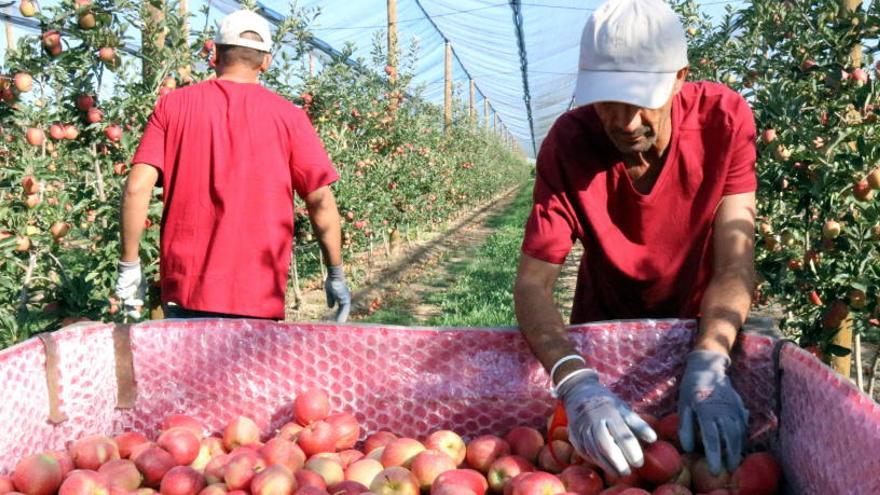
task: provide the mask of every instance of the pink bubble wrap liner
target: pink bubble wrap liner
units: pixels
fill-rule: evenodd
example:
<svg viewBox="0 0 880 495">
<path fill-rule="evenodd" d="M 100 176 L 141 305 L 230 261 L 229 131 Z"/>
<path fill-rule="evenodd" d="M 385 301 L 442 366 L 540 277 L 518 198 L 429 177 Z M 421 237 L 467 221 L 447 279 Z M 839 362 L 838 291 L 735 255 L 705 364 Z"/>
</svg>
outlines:
<svg viewBox="0 0 880 495">
<path fill-rule="evenodd" d="M 119 408 L 118 341 L 115 346 L 113 324 L 77 324 L 54 333 L 57 379 L 54 409 L 67 419 L 50 423 L 50 394 L 47 387 L 47 353 L 42 340 L 32 339 L 0 352 L 0 473 L 9 473 L 21 457 L 45 449 L 63 449 L 68 441 L 89 434 L 114 435 L 131 429 L 155 436 L 159 422 L 170 413 L 187 413 L 217 432 L 238 414 L 254 418 L 266 434 L 292 420 L 292 401 L 298 392 L 315 386 L 329 392 L 333 409 L 355 413 L 363 428 L 362 436 L 380 429 L 419 438 L 437 429 L 453 429 L 467 438 L 488 433 L 504 435 L 514 425 L 530 425 L 544 430 L 555 404 L 548 391 L 548 377 L 516 329 L 452 328 L 408 328 L 368 325 L 295 324 L 260 321 L 212 320 L 167 320 L 131 326 L 129 336 L 137 394 L 130 407 Z M 730 374 L 750 411 L 750 443 L 756 448 L 769 448 L 783 461 L 788 494 L 880 494 L 880 407 L 802 349 L 757 335 L 741 335 Z M 661 320 L 611 322 L 571 327 L 571 336 L 608 385 L 638 410 L 660 416 L 674 411 L 678 380 L 696 328 L 694 321 Z"/>
</svg>

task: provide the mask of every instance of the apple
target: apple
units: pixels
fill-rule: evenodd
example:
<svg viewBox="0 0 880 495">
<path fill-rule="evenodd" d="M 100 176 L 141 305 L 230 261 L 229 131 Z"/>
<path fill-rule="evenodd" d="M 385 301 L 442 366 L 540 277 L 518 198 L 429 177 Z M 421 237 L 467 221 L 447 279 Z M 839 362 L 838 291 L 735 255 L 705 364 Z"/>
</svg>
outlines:
<svg viewBox="0 0 880 495">
<path fill-rule="evenodd" d="M 89 12 L 82 12 L 78 17 L 78 25 L 81 29 L 85 30 L 89 30 L 94 29 L 97 25 L 97 18 L 93 13 Z"/>
<path fill-rule="evenodd" d="M 545 443 L 544 437 L 537 429 L 524 426 L 517 426 L 509 431 L 505 439 L 510 446 L 512 454 L 521 456 L 533 463 L 537 462 L 538 456 Z"/>
<path fill-rule="evenodd" d="M 455 485 L 445 484 L 438 487 L 432 487 L 430 494 L 433 495 L 476 495 L 473 490 L 467 487 L 460 485 Z"/>
<path fill-rule="evenodd" d="M 293 407 L 294 417 L 298 423 L 304 426 L 317 421 L 323 420 L 328 416 L 330 408 L 328 395 L 323 389 L 312 388 L 302 392 L 295 398 Z"/>
<path fill-rule="evenodd" d="M 614 473 L 606 471 L 602 473 L 607 486 L 623 485 L 633 487 L 643 486 L 644 482 L 640 477 L 637 470 L 633 470 L 629 475 L 623 476 L 618 476 Z"/>
<path fill-rule="evenodd" d="M 170 453 L 174 458 L 178 465 L 184 466 L 192 463 L 199 455 L 201 444 L 198 436 L 189 429 L 182 427 L 174 427 L 163 432 L 157 439 L 157 445 Z"/>
<path fill-rule="evenodd" d="M 320 420 L 307 425 L 299 434 L 297 442 L 299 446 L 307 456 L 323 452 L 335 452 L 336 438 L 333 426 L 324 421 Z"/>
<path fill-rule="evenodd" d="M 456 469 L 457 465 L 455 461 L 443 452 L 432 450 L 424 450 L 416 455 L 412 460 L 410 467 L 411 471 L 418 481 L 421 489 L 426 491 L 430 489 L 435 479 L 444 472 Z"/>
<path fill-rule="evenodd" d="M 823 315 L 822 318 L 822 327 L 827 330 L 837 330 L 849 314 L 849 309 L 846 303 L 840 300 L 835 300 L 830 305 Z"/>
<path fill-rule="evenodd" d="M 360 436 L 360 427 L 356 418 L 351 413 L 336 413 L 328 415 L 323 419 L 334 428 L 337 440 L 335 446 L 336 450 L 344 450 L 353 448 L 357 442 Z"/>
<path fill-rule="evenodd" d="M 671 483 L 660 485 L 654 490 L 653 495 L 692 495 L 692 492 L 685 486 L 679 484 Z"/>
<path fill-rule="evenodd" d="M 563 470 L 559 477 L 568 492 L 575 493 L 579 495 L 596 495 L 603 490 L 604 484 L 602 477 L 594 470 L 588 467 L 580 465 L 574 465 L 568 467 Z"/>
<path fill-rule="evenodd" d="M 221 454 L 212 458 L 206 465 L 203 471 L 206 478 L 206 482 L 210 485 L 221 483 L 224 483 L 225 468 L 232 456 L 225 454 Z"/>
<path fill-rule="evenodd" d="M 874 169 L 867 175 L 865 180 L 868 184 L 871 189 L 876 190 L 880 190 L 880 167 Z"/>
<path fill-rule="evenodd" d="M 62 471 L 62 478 L 66 477 L 68 473 L 74 470 L 75 468 L 72 458 L 68 452 L 64 451 L 46 451 L 45 453 L 55 458 L 59 463 L 61 467 Z"/>
<path fill-rule="evenodd" d="M 231 490 L 242 490 L 247 491 L 253 478 L 258 470 L 258 455 L 246 452 L 242 452 L 231 456 L 224 470 L 224 480 L 227 486 Z"/>
<path fill-rule="evenodd" d="M 91 107 L 87 112 L 86 116 L 86 120 L 90 123 L 100 123 L 103 119 L 103 111 L 96 107 Z"/>
<path fill-rule="evenodd" d="M 250 490 L 252 495 L 291 495 L 297 486 L 296 481 L 291 471 L 286 467 L 282 465 L 272 465 L 267 468 L 257 473 L 251 481 Z"/>
<path fill-rule="evenodd" d="M 117 445 L 119 452 L 121 458 L 126 459 L 130 458 L 132 450 L 135 446 L 147 443 L 150 441 L 144 435 L 138 432 L 125 432 L 115 437 L 114 440 Z"/>
<path fill-rule="evenodd" d="M 491 465 L 486 476 L 490 487 L 494 492 L 503 493 L 508 482 L 520 474 L 526 472 L 531 472 L 535 470 L 534 466 L 527 458 L 517 455 L 508 455 L 497 458 Z"/>
<path fill-rule="evenodd" d="M 30 0 L 21 0 L 19 8 L 20 12 L 23 17 L 32 17 L 36 15 L 37 8 L 34 2 Z"/>
<path fill-rule="evenodd" d="M 116 487 L 129 492 L 136 490 L 140 487 L 143 481 L 143 475 L 138 471 L 137 467 L 133 461 L 126 459 L 116 459 L 108 462 L 101 466 L 98 471 L 106 477 L 110 488 Z"/>
<path fill-rule="evenodd" d="M 369 487 L 374 479 L 384 468 L 380 461 L 372 459 L 365 458 L 354 462 L 345 469 L 344 474 L 345 480 L 351 481 L 355 481 Z"/>
<path fill-rule="evenodd" d="M 566 489 L 561 480 L 556 476 L 550 473 L 539 471 L 533 472 L 526 472 L 511 481 L 511 486 L 510 495 L 553 495 L 565 493 Z"/>
<path fill-rule="evenodd" d="M 144 485 L 151 488 L 158 488 L 165 474 L 173 468 L 177 466 L 175 459 L 170 453 L 155 445 L 150 445 L 136 454 L 132 453 L 132 459 L 140 472 L 144 475 Z"/>
<path fill-rule="evenodd" d="M 466 459 L 469 466 L 483 473 L 487 473 L 491 465 L 497 458 L 510 454 L 510 445 L 503 439 L 494 435 L 484 435 L 476 438 L 467 445 Z"/>
<path fill-rule="evenodd" d="M 693 464 L 692 472 L 694 487 L 697 492 L 707 493 L 717 489 L 722 489 L 730 485 L 731 478 L 730 474 L 723 468 L 717 476 L 712 474 L 709 468 L 708 462 L 705 458 L 701 458 Z"/>
<path fill-rule="evenodd" d="M 306 459 L 305 453 L 293 442 L 281 437 L 276 437 L 271 439 L 261 447 L 260 452 L 268 465 L 283 465 L 293 473 L 303 467 Z"/>
<path fill-rule="evenodd" d="M 853 195 L 857 200 L 862 201 L 868 201 L 873 199 L 874 192 L 867 180 L 862 180 L 855 183 L 852 187 L 852 191 Z"/>
<path fill-rule="evenodd" d="M 78 138 L 79 132 L 77 128 L 71 124 L 66 124 L 64 127 L 65 139 L 70 140 L 74 140 Z"/>
<path fill-rule="evenodd" d="M 100 60 L 106 63 L 110 64 L 115 62 L 116 56 L 115 49 L 108 46 L 106 46 L 99 49 L 98 56 Z"/>
<path fill-rule="evenodd" d="M 365 457 L 361 451 L 354 449 L 347 449 L 339 452 L 338 453 L 341 462 L 344 468 L 346 468 L 353 463 Z"/>
<path fill-rule="evenodd" d="M 39 181 L 35 179 L 32 175 L 27 175 L 22 179 L 21 183 L 23 190 L 25 194 L 36 194 L 41 191 L 42 187 Z"/>
<path fill-rule="evenodd" d="M 418 480 L 415 477 L 408 469 L 400 466 L 392 466 L 386 468 L 377 475 L 371 484 L 369 488 L 371 492 L 377 495 L 419 495 L 420 491 Z"/>
<path fill-rule="evenodd" d="M 106 127 L 104 132 L 107 139 L 113 142 L 117 142 L 121 139 L 122 135 L 122 130 L 119 126 L 114 124 Z"/>
<path fill-rule="evenodd" d="M 760 452 L 747 455 L 732 477 L 732 490 L 736 493 L 755 495 L 772 495 L 776 494 L 781 483 L 782 473 L 781 467 L 771 454 L 764 452 Z"/>
<path fill-rule="evenodd" d="M 434 491 L 446 485 L 465 487 L 470 490 L 476 495 L 484 495 L 488 489 L 488 480 L 479 472 L 472 469 L 454 469 L 440 474 L 435 480 L 431 491 L 431 495 L 436 495 Z"/>
<path fill-rule="evenodd" d="M 69 449 L 70 453 L 75 465 L 78 469 L 97 470 L 103 464 L 111 460 L 120 459 L 119 451 L 116 444 L 112 439 L 102 436 L 95 435 L 82 438 L 72 443 Z"/>
<path fill-rule="evenodd" d="M 16 491 L 12 478 L 9 476 L 4 476 L 0 475 L 0 494 L 5 494 Z"/>
<path fill-rule="evenodd" d="M 366 457 L 367 458 L 376 460 L 380 462 L 385 449 L 385 447 L 380 447 L 375 449 L 374 449 L 367 454 Z"/>
<path fill-rule="evenodd" d="M 332 486 L 328 487 L 327 491 L 331 495 L 359 495 L 368 492 L 369 488 L 366 486 L 358 482 L 346 480 Z"/>
<path fill-rule="evenodd" d="M 826 239 L 832 239 L 837 238 L 840 234 L 842 229 L 841 225 L 836 221 L 832 220 L 828 220 L 823 224 L 822 231 L 823 237 Z"/>
<path fill-rule="evenodd" d="M 160 490 L 161 495 L 198 495 L 206 486 L 206 481 L 204 476 L 197 471 L 187 466 L 176 466 L 167 472 L 161 481 Z"/>
<path fill-rule="evenodd" d="M 431 433 L 427 438 L 424 444 L 427 449 L 437 450 L 446 454 L 459 466 L 463 463 L 466 457 L 467 447 L 460 435 L 450 430 L 439 430 Z M 516 438 L 522 434 L 517 432 Z"/>
<path fill-rule="evenodd" d="M 82 112 L 86 112 L 95 105 L 95 98 L 91 95 L 83 93 L 77 96 L 75 103 L 77 108 Z"/>
<path fill-rule="evenodd" d="M 62 467 L 56 458 L 51 455 L 45 453 L 28 456 L 22 459 L 17 463 L 12 475 L 12 481 L 17 491 L 29 495 L 54 495 L 62 483 Z"/>
<path fill-rule="evenodd" d="M 300 433 L 303 429 L 302 425 L 295 422 L 289 422 L 282 426 L 282 427 L 277 433 L 276 437 L 285 439 L 291 441 L 295 442 L 297 440 Z"/>
<path fill-rule="evenodd" d="M 38 128 L 31 127 L 27 129 L 26 134 L 26 139 L 29 144 L 33 146 L 42 146 L 45 140 L 45 135 L 43 130 Z"/>
<path fill-rule="evenodd" d="M 162 84 L 162 86 L 172 89 L 175 89 L 177 86 L 177 82 L 175 78 L 170 76 L 164 78 Z"/>
<path fill-rule="evenodd" d="M 61 42 L 61 34 L 55 30 L 51 30 L 44 32 L 41 36 L 43 49 L 51 56 L 55 57 L 59 56 L 63 51 L 63 46 Z"/>
<path fill-rule="evenodd" d="M 50 124 L 49 133 L 52 139 L 59 140 L 64 139 L 65 135 L 64 126 L 56 123 L 51 125 Z"/>
<path fill-rule="evenodd" d="M 300 469 L 294 473 L 297 484 L 297 486 L 301 488 L 306 486 L 310 486 L 319 490 L 326 491 L 327 487 L 323 477 L 319 474 L 313 471 L 304 469 Z"/>
<path fill-rule="evenodd" d="M 679 422 L 679 415 L 676 413 L 671 413 L 661 418 L 658 423 L 657 432 L 659 438 L 669 442 L 678 447 L 680 446 L 678 434 Z"/>
<path fill-rule="evenodd" d="M 320 475 L 324 481 L 325 485 L 333 485 L 345 480 L 343 467 L 339 461 L 330 458 L 314 456 L 307 460 L 305 464 L 304 469 L 314 472 Z"/>
<path fill-rule="evenodd" d="M 766 145 L 772 142 L 776 139 L 776 130 L 772 128 L 769 128 L 764 130 L 761 136 L 762 143 Z"/>
<path fill-rule="evenodd" d="M 251 444 L 258 442 L 261 434 L 259 428 L 253 420 L 244 416 L 238 416 L 229 423 L 225 428 L 223 432 L 223 439 L 224 447 L 228 450 L 232 450 L 240 446 Z"/>
<path fill-rule="evenodd" d="M 570 443 L 562 440 L 554 440 L 549 444 L 545 445 L 541 450 L 538 457 L 538 465 L 542 470 L 554 473 L 560 473 L 567 465 L 571 463 L 571 458 L 574 450 Z"/>
<path fill-rule="evenodd" d="M 16 88 L 19 92 L 24 93 L 30 92 L 33 88 L 33 80 L 32 76 L 28 73 L 24 72 L 18 72 L 14 77 L 14 84 Z"/>
<path fill-rule="evenodd" d="M 225 483 L 215 483 L 206 486 L 198 495 L 226 495 L 228 492 Z"/>
<path fill-rule="evenodd" d="M 421 452 L 426 450 L 424 445 L 416 439 L 404 437 L 397 439 L 386 445 L 381 458 L 381 462 L 386 468 L 396 466 L 401 466 L 409 468 L 415 456 Z"/>
<path fill-rule="evenodd" d="M 382 431 L 374 432 L 365 439 L 364 450 L 365 454 L 370 454 L 375 448 L 385 447 L 385 446 L 398 438 L 396 435 L 388 431 Z"/>
<path fill-rule="evenodd" d="M 655 485 L 660 485 L 668 482 L 680 473 L 683 467 L 683 464 L 679 453 L 675 446 L 668 442 L 659 439 L 658 441 L 643 447 L 644 453 L 644 462 L 643 466 L 637 469 L 640 477 Z"/>
<path fill-rule="evenodd" d="M 41 201 L 39 194 L 30 194 L 26 196 L 25 203 L 28 208 L 32 209 L 39 205 Z"/>
<path fill-rule="evenodd" d="M 93 470 L 81 469 L 77 469 L 69 473 L 62 483 L 58 491 L 58 495 L 110 495 L 111 487 L 106 476 Z"/>
</svg>

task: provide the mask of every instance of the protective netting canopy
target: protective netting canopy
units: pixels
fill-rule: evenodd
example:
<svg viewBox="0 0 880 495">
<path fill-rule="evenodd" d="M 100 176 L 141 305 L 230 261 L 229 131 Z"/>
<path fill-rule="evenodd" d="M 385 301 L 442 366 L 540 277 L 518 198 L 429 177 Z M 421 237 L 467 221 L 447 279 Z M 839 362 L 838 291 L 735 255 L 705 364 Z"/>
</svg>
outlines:
<svg viewBox="0 0 880 495">
<path fill-rule="evenodd" d="M 414 41 L 418 47 L 417 56 L 413 58 L 413 91 L 421 89 L 421 95 L 429 101 L 442 104 L 444 98 L 445 42 L 449 40 L 454 54 L 452 74 L 455 98 L 467 103 L 471 79 L 476 85 L 475 107 L 481 121 L 490 121 L 497 115 L 500 123 L 528 155 L 534 156 L 556 118 L 571 107 L 576 75 L 580 35 L 587 18 L 603 0 L 397 0 L 398 35 L 399 47 L 404 54 Z M 352 59 L 369 60 L 376 38 L 384 40 L 387 27 L 387 0 L 334 1 L 330 0 L 299 0 L 292 6 L 288 0 L 264 0 L 257 3 L 263 14 L 276 21 L 290 15 L 293 9 L 319 9 L 320 13 L 310 28 L 314 36 L 314 53 L 337 52 L 349 44 L 353 49 Z M 192 26 L 197 29 L 242 6 L 234 0 L 189 0 L 188 6 L 193 15 Z M 727 5 L 740 6 L 741 0 L 704 0 L 698 2 L 706 13 L 717 18 Z M 26 26 L 29 20 L 18 17 L 17 3 L 4 10 L 16 21 L 16 36 L 36 32 Z M 43 7 L 58 4 L 57 0 L 41 1 Z M 483 113 L 488 99 L 489 117 Z M 208 19 L 202 12 L 208 6 Z M 5 41 L 0 40 L 0 45 L 5 51 Z"/>
</svg>

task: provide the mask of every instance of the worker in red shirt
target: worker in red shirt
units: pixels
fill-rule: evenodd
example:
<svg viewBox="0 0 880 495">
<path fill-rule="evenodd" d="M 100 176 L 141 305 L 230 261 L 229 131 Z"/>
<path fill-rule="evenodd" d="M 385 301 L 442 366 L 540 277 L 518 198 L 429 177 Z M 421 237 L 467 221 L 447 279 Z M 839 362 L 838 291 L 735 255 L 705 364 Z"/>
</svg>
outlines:
<svg viewBox="0 0 880 495">
<path fill-rule="evenodd" d="M 570 341 L 553 297 L 554 285 L 575 240 L 584 246 L 574 297 L 571 324 L 613 319 L 700 318 L 694 350 L 688 354 L 679 393 L 680 441 L 687 452 L 695 449 L 697 427 L 712 472 L 735 468 L 740 461 L 749 415 L 727 374 L 731 349 L 750 308 L 754 279 L 754 246 L 756 134 L 752 112 L 742 97 L 725 86 L 709 82 L 686 82 L 688 67 L 686 38 L 678 17 L 663 0 L 610 0 L 598 8 L 587 22 L 583 34 L 574 109 L 557 119 L 538 155 L 532 210 L 526 226 L 514 297 L 518 324 L 535 355 L 546 368 L 567 413 L 570 439 L 577 450 L 607 470 L 623 476 L 644 463 L 639 441 L 654 442 L 657 434 L 601 381 L 588 356 L 580 356 Z"/>
<path fill-rule="evenodd" d="M 293 192 L 302 196 L 329 270 L 325 284 L 328 306 L 338 306 L 336 321 L 346 321 L 351 301 L 342 266 L 340 217 L 330 185 L 339 178 L 305 112 L 259 83 L 259 77 L 271 64 L 271 33 L 268 21 L 252 11 L 240 10 L 227 15 L 219 24 L 214 57 L 217 78 L 174 91 L 159 100 L 148 122 L 124 190 L 121 207 L 121 256 L 116 291 L 128 311 L 143 305 L 145 286 L 139 259 L 139 247 L 153 187 L 161 179 L 165 206 L 161 226 L 160 275 L 162 300 L 168 317 L 195 317 L 216 316 L 282 319 L 293 237 Z"/>
</svg>

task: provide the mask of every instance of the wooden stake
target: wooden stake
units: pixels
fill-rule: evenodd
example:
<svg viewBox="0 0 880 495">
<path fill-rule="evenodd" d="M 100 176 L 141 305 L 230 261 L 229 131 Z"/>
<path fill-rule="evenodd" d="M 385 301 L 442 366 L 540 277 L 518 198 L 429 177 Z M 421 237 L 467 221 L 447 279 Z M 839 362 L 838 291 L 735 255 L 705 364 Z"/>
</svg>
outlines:
<svg viewBox="0 0 880 495">
<path fill-rule="evenodd" d="M 860 334 L 856 333 L 854 337 L 854 351 L 856 371 L 856 384 L 860 391 L 864 391 L 864 375 L 862 367 L 861 350 L 861 343 Z"/>
<path fill-rule="evenodd" d="M 469 84 L 469 118 L 473 121 L 471 122 L 476 122 L 475 101 L 475 81 L 472 79 L 470 79 Z"/>
<path fill-rule="evenodd" d="M 397 13 L 397 0 L 387 0 L 387 20 L 388 24 L 387 31 L 387 62 L 394 70 L 389 75 L 389 79 L 392 84 L 396 83 L 397 79 L 397 70 L 398 63 L 397 56 L 398 52 Z"/>
<path fill-rule="evenodd" d="M 308 59 L 309 67 L 309 73 L 310 77 L 314 77 L 315 73 L 315 57 L 313 53 L 309 53 Z"/>
<path fill-rule="evenodd" d="M 160 51 L 165 45 L 166 36 L 159 25 L 164 19 L 164 8 L 165 4 L 164 0 L 146 0 L 148 15 L 144 23 L 144 27 L 142 33 L 142 39 L 153 41 L 142 44 L 142 49 L 144 56 L 142 64 L 142 73 L 144 78 L 149 84 L 153 84 L 157 77 L 157 69 L 160 65 L 158 61 Z"/>
<path fill-rule="evenodd" d="M 4 21 L 6 34 L 7 50 L 7 59 L 9 54 L 15 49 L 14 32 L 12 23 L 8 19 Z M 13 7 L 8 7 L 6 12 L 10 15 L 13 15 Z"/>
<path fill-rule="evenodd" d="M 484 99 L 484 124 L 487 129 L 489 128 L 490 122 L 490 113 L 489 115 L 490 110 L 490 106 L 488 100 L 489 99 Z"/>
<path fill-rule="evenodd" d="M 451 43 L 447 40 L 445 43 L 445 80 L 444 103 L 444 120 L 445 128 L 449 127 L 452 123 L 452 50 Z"/>
</svg>

